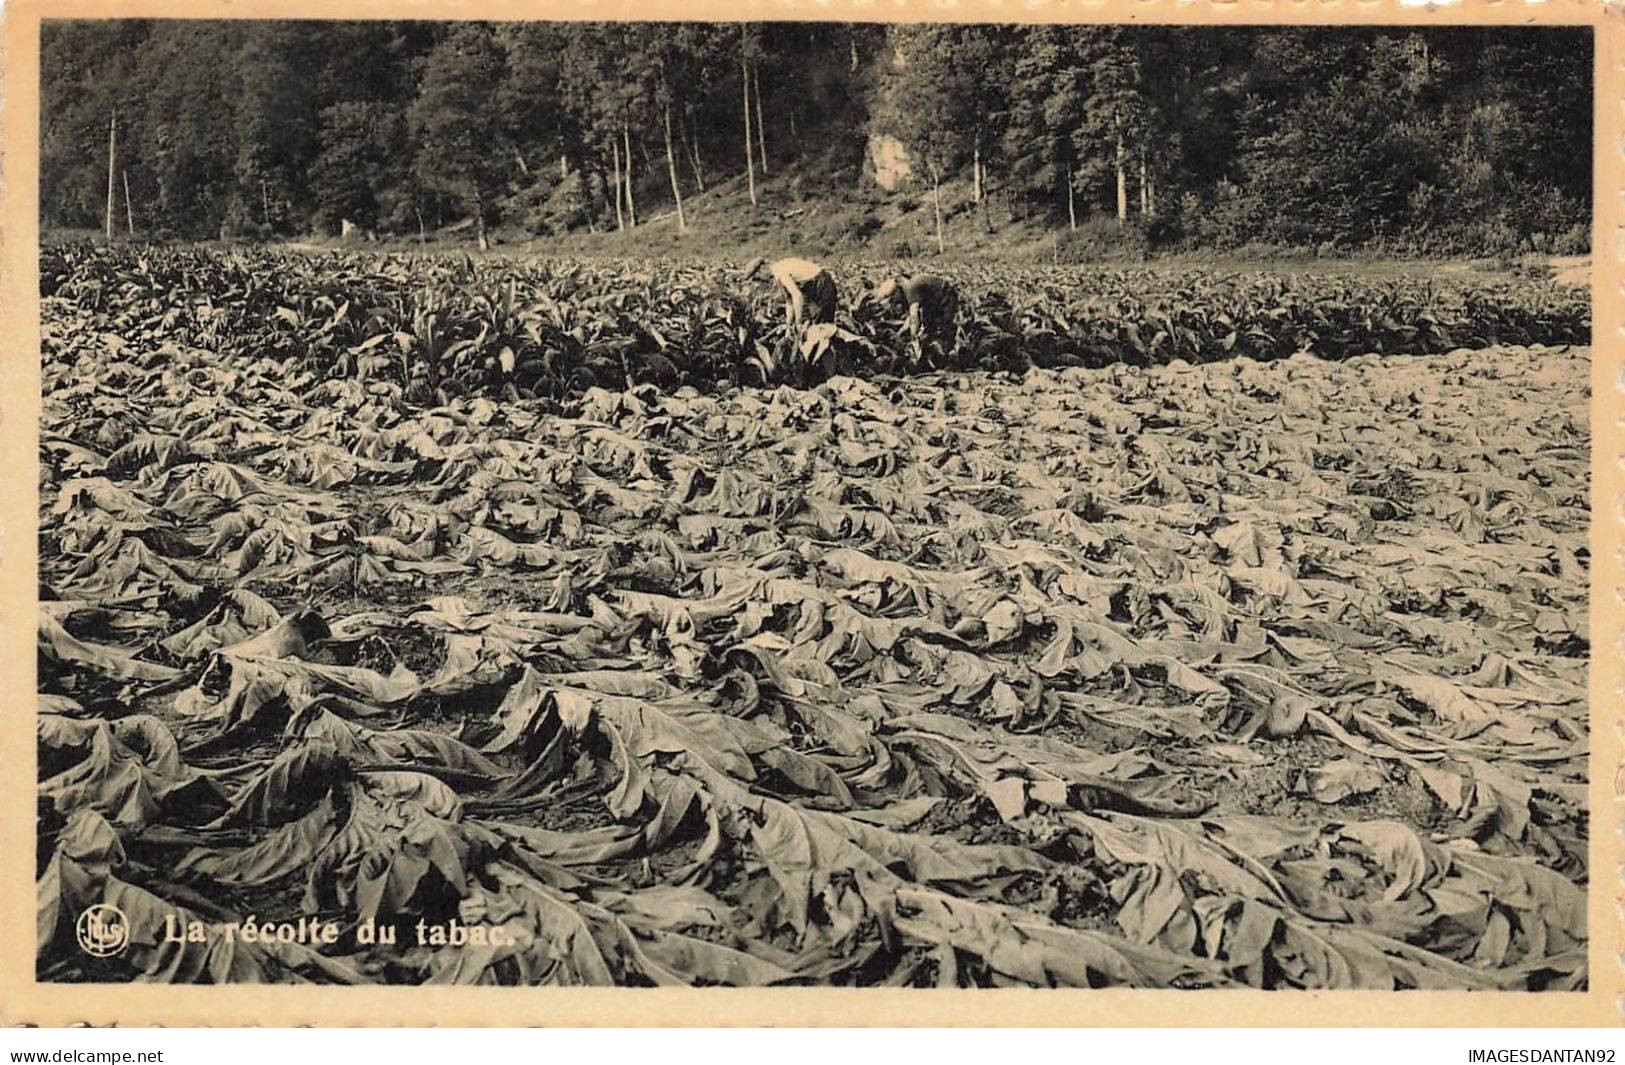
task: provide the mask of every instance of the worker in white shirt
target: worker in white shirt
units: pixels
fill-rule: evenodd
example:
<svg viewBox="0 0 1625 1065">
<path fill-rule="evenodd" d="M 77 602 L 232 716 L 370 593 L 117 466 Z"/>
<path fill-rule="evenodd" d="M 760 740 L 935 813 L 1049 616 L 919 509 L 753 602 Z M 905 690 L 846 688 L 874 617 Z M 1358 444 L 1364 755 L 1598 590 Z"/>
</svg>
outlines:
<svg viewBox="0 0 1625 1065">
<path fill-rule="evenodd" d="M 745 266 L 744 275 L 747 280 L 760 276 L 764 272 L 783 288 L 787 297 L 787 317 L 792 325 L 834 322 L 838 294 L 833 278 L 819 264 L 805 259 L 792 257 L 769 262 L 758 257 Z"/>
</svg>

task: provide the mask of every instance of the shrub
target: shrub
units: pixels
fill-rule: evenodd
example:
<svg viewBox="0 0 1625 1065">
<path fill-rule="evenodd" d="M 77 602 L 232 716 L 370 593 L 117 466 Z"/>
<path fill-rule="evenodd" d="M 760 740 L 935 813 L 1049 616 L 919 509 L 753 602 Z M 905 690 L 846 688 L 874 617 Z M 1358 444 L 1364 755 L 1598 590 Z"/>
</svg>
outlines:
<svg viewBox="0 0 1625 1065">
<path fill-rule="evenodd" d="M 1116 260 L 1143 260 L 1149 254 L 1151 243 L 1146 228 L 1136 220 L 1121 226 L 1114 217 L 1104 214 L 1097 214 L 1088 217 L 1081 222 L 1077 229 L 1064 231 L 1057 237 L 1055 255 L 1057 261 L 1065 263 L 1079 263 Z"/>
</svg>

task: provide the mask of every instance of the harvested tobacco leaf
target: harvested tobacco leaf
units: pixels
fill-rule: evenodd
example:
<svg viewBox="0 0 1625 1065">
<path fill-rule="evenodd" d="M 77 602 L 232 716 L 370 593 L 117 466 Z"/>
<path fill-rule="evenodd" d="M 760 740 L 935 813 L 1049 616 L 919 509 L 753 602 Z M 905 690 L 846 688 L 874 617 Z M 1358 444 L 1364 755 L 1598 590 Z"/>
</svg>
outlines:
<svg viewBox="0 0 1625 1065">
<path fill-rule="evenodd" d="M 633 984 L 1576 989 L 1586 984 L 1588 350 L 1534 345 L 1396 355 L 935 374 L 789 387 L 666 391 L 606 379 L 561 402 L 449 393 L 441 406 L 413 409 L 387 377 L 335 376 L 274 344 L 221 354 L 136 325 L 152 313 L 146 281 L 111 284 L 98 311 L 73 299 L 105 265 L 70 260 L 46 309 L 40 531 L 40 972 L 49 979 Z M 165 942 L 165 919 L 337 923 L 343 934 L 318 945 Z M 73 948 L 74 915 L 95 902 L 117 904 L 131 923 L 131 949 L 93 960 Z M 383 352 L 358 291 L 347 343 Z M 222 337 L 249 328 L 250 308 L 221 301 Z M 583 294 L 584 319 L 616 313 Z"/>
</svg>

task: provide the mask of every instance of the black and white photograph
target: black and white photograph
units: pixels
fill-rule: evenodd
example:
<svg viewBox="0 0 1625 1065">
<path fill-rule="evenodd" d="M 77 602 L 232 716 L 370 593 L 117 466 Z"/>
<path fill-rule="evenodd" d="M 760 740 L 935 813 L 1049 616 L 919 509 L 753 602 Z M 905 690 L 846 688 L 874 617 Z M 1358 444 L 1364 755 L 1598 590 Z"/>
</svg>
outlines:
<svg viewBox="0 0 1625 1065">
<path fill-rule="evenodd" d="M 639 22 L 45 18 L 38 35 L 38 363 L 36 618 L 35 711 L 36 984 L 316 984 L 334 1002 L 355 986 L 1363 991 L 1587 992 L 1606 955 L 1588 956 L 1593 828 L 1591 734 L 1594 29 L 1588 25 L 1199 25 L 806 21 Z"/>
</svg>

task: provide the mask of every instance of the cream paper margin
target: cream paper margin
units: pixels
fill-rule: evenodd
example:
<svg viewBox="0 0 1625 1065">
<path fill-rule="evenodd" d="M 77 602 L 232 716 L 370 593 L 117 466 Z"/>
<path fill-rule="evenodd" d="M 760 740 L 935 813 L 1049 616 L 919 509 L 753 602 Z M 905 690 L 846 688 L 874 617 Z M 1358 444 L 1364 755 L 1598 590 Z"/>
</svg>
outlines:
<svg viewBox="0 0 1625 1065">
<path fill-rule="evenodd" d="M 1625 685 L 1625 550 L 1618 535 L 1625 523 L 1625 377 L 1621 364 L 1625 223 L 1625 6 L 1594 0 L 1474 0 L 1419 6 L 1388 0 L 818 0 L 324 0 L 11 0 L 4 11 L 0 121 L 0 553 L 0 1023 L 49 1025 L 449 1026 L 488 1025 L 696 1026 L 1548 1026 L 1615 1025 L 1625 1019 L 1625 900 L 1620 812 L 1625 796 L 1625 734 L 1618 711 Z M 1205 24 L 1590 25 L 1595 33 L 1591 578 L 1590 992 L 1314 992 L 1231 990 L 618 989 L 93 985 L 35 983 L 34 860 L 39 367 L 37 220 L 39 25 L 42 18 L 140 17 L 287 18 L 786 20 L 1180 23 Z"/>
</svg>

